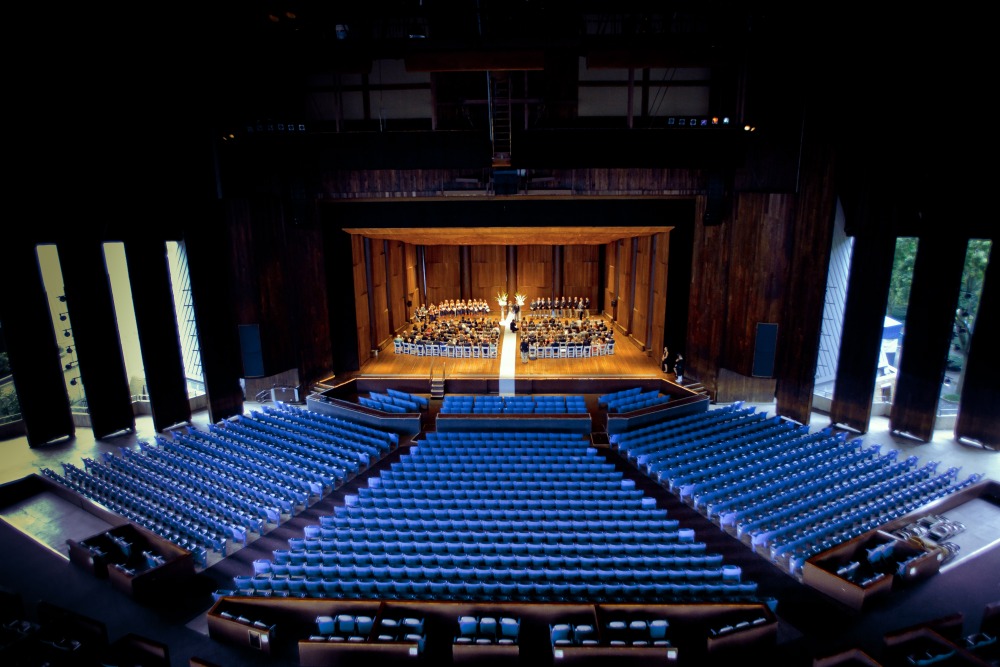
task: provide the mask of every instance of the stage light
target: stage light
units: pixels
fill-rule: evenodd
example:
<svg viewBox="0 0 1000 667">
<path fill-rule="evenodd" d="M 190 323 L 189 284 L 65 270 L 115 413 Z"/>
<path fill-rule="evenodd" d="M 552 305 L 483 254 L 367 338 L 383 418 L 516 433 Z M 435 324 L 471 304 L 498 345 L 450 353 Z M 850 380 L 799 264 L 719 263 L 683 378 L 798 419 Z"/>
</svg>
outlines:
<svg viewBox="0 0 1000 667">
<path fill-rule="evenodd" d="M 64 337 L 68 338 L 72 336 L 71 330 L 72 329 L 68 328 L 63 330 L 64 336 Z"/>
<path fill-rule="evenodd" d="M 667 124 L 668 126 L 672 126 L 676 125 L 677 119 L 673 117 L 669 117 L 667 120 Z"/>
<path fill-rule="evenodd" d="M 70 379 L 69 384 L 72 386 L 76 386 L 81 377 L 77 376 Z"/>
<path fill-rule="evenodd" d="M 715 126 L 719 125 L 719 118 L 717 117 L 712 117 L 711 122 L 712 125 Z"/>
<path fill-rule="evenodd" d="M 723 125 L 729 125 L 730 123 L 730 118 L 728 117 L 723 117 L 722 122 Z"/>
<path fill-rule="evenodd" d="M 60 321 L 66 321 L 68 318 L 68 312 L 63 312 L 59 313 L 59 317 Z"/>
</svg>

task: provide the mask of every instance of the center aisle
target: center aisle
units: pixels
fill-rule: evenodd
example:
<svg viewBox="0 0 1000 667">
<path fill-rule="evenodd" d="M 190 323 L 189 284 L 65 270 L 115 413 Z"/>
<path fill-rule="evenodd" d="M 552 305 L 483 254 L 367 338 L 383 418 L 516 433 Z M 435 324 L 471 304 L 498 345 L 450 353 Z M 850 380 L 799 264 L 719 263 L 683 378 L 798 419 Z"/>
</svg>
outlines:
<svg viewBox="0 0 1000 667">
<path fill-rule="evenodd" d="M 509 330 L 509 323 L 513 317 L 509 313 L 506 318 L 501 321 L 501 339 L 499 349 L 500 358 L 499 373 L 499 396 L 513 396 L 515 392 L 515 386 L 514 382 L 516 362 L 519 356 L 517 334 Z"/>
</svg>

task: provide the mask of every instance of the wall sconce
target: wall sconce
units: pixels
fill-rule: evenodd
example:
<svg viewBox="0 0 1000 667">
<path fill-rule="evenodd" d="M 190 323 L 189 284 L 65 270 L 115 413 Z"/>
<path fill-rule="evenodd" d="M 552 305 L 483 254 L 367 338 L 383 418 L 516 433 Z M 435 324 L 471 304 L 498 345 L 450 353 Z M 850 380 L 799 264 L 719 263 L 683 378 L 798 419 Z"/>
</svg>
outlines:
<svg viewBox="0 0 1000 667">
<path fill-rule="evenodd" d="M 68 312 L 64 311 L 59 313 L 59 317 L 60 321 L 66 321 L 68 318 Z"/>
<path fill-rule="evenodd" d="M 72 354 L 73 352 L 74 351 L 72 346 L 68 346 L 66 349 L 66 353 L 68 354 Z"/>
<path fill-rule="evenodd" d="M 76 376 L 72 378 L 71 378 L 69 382 L 70 386 L 75 386 L 77 385 L 79 380 L 80 380 L 80 376 Z"/>
<path fill-rule="evenodd" d="M 78 360 L 74 360 L 64 365 L 65 370 L 70 370 L 78 366 L 79 365 L 79 361 Z"/>
<path fill-rule="evenodd" d="M 72 328 L 63 329 L 64 337 L 69 338 L 72 336 L 71 329 Z"/>
</svg>

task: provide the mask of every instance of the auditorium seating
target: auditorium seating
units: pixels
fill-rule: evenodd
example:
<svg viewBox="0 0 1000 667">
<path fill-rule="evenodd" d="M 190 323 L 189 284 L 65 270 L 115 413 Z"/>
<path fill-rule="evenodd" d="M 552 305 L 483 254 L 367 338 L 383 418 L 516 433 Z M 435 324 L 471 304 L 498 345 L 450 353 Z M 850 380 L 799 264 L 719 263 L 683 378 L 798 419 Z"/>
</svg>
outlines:
<svg viewBox="0 0 1000 667">
<path fill-rule="evenodd" d="M 250 534 L 258 535 L 305 508 L 311 501 L 334 489 L 389 452 L 397 444 L 399 436 L 281 403 L 233 420 L 209 425 L 208 431 L 190 427 L 147 441 L 140 441 L 138 450 L 122 448 L 118 454 L 107 452 L 100 461 L 84 458 L 84 468 L 65 462 L 61 474 L 46 468 L 41 471 L 45 476 L 98 503 L 192 553 L 199 565 L 206 566 L 209 552 L 225 557 L 235 545 L 246 545 Z"/>
<path fill-rule="evenodd" d="M 960 481 L 957 468 L 938 472 L 936 463 L 920 465 L 915 456 L 898 462 L 896 452 L 881 453 L 878 448 L 863 449 L 860 440 L 848 442 L 845 434 L 833 434 L 828 428 L 811 434 L 807 427 L 738 405 L 652 424 L 610 437 L 611 445 L 638 469 L 716 522 L 720 527 L 756 548 L 769 551 L 772 559 L 797 577 L 809 557 L 934 501 L 960 491 L 981 480 L 976 473 Z M 609 405 L 618 399 L 609 395 Z"/>
<path fill-rule="evenodd" d="M 588 412 L 584 397 L 580 395 L 525 395 L 517 396 L 477 395 L 473 396 L 453 394 L 445 396 L 441 410 L 442 414 L 584 414 Z"/>
<path fill-rule="evenodd" d="M 302 531 L 319 539 L 291 538 L 282 559 L 298 552 L 305 561 L 304 586 L 295 588 L 300 596 L 342 599 L 420 599 L 520 601 L 712 600 L 753 599 L 757 584 L 742 580 L 739 569 L 728 567 L 687 529 L 671 519 L 580 435 L 535 432 L 479 433 L 431 432 L 354 494 L 348 494 L 323 525 L 310 524 Z M 234 583 L 234 588 L 255 595 L 294 575 L 269 572 Z"/>
</svg>

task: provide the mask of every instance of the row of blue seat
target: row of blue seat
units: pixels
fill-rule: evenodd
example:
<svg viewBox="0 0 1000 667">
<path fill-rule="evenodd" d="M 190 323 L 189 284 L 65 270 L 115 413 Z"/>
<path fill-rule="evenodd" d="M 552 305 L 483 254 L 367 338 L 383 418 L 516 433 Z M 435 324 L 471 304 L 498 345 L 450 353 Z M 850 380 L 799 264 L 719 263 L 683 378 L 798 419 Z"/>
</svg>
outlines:
<svg viewBox="0 0 1000 667">
<path fill-rule="evenodd" d="M 484 446 L 494 442 L 518 447 L 522 441 L 539 441 L 548 443 L 562 441 L 589 444 L 589 440 L 577 433 L 562 432 L 516 431 L 505 432 L 495 431 L 429 431 L 424 433 L 420 442 L 431 444 L 438 440 L 457 441 L 470 444 L 480 444 Z"/>
<path fill-rule="evenodd" d="M 643 390 L 641 386 L 636 386 L 604 394 L 598 397 L 598 405 L 601 407 L 606 407 L 609 402 L 623 397 L 641 394 Z"/>
<path fill-rule="evenodd" d="M 835 434 L 828 429 L 810 433 L 807 427 L 737 405 L 661 422 L 614 436 L 612 445 L 645 473 L 758 550 L 767 550 L 774 562 L 784 564 L 792 574 L 798 574 L 806 559 L 840 541 L 845 541 L 935 499 L 954 493 L 981 478 L 978 474 L 959 482 L 956 468 L 937 474 L 936 463 L 918 467 L 915 456 L 899 462 L 894 451 L 882 456 L 878 448 L 862 448 L 860 440 L 848 442 L 845 433 Z"/>
<path fill-rule="evenodd" d="M 210 526 L 198 524 L 187 517 L 179 516 L 170 509 L 134 496 L 113 484 L 95 477 L 71 464 L 64 462 L 62 475 L 46 467 L 41 470 L 43 475 L 80 495 L 100 504 L 123 517 L 192 552 L 200 565 L 204 566 L 207 562 L 207 551 L 215 551 L 226 556 L 228 535 L 218 532 Z"/>
<path fill-rule="evenodd" d="M 260 583 L 273 587 L 262 591 L 250 588 L 231 590 L 227 594 L 257 597 L 292 597 L 346 599 L 455 600 L 504 602 L 509 601 L 531 602 L 540 601 L 587 603 L 614 602 L 730 602 L 741 599 L 754 600 L 758 590 L 756 582 L 727 583 L 686 581 L 630 582 L 609 581 L 573 582 L 471 580 L 443 580 L 421 581 L 384 579 L 374 580 L 356 580 L 288 579 L 285 589 L 273 589 L 274 584 L 284 580 L 262 579 Z"/>
<path fill-rule="evenodd" d="M 389 431 L 384 431 L 368 425 L 305 408 L 276 401 L 275 403 L 262 406 L 265 413 L 272 415 L 294 420 L 309 426 L 327 429 L 334 435 L 342 435 L 345 439 L 374 444 L 383 454 L 399 445 L 399 434 Z"/>
<path fill-rule="evenodd" d="M 322 424 L 306 425 L 291 417 L 253 410 L 249 415 L 242 415 L 239 419 L 239 423 L 260 428 L 282 439 L 299 443 L 308 449 L 335 455 L 349 461 L 356 461 L 365 464 L 389 451 L 390 447 L 383 441 L 378 441 L 359 434 L 349 435 L 338 429 L 326 427 Z"/>
</svg>

